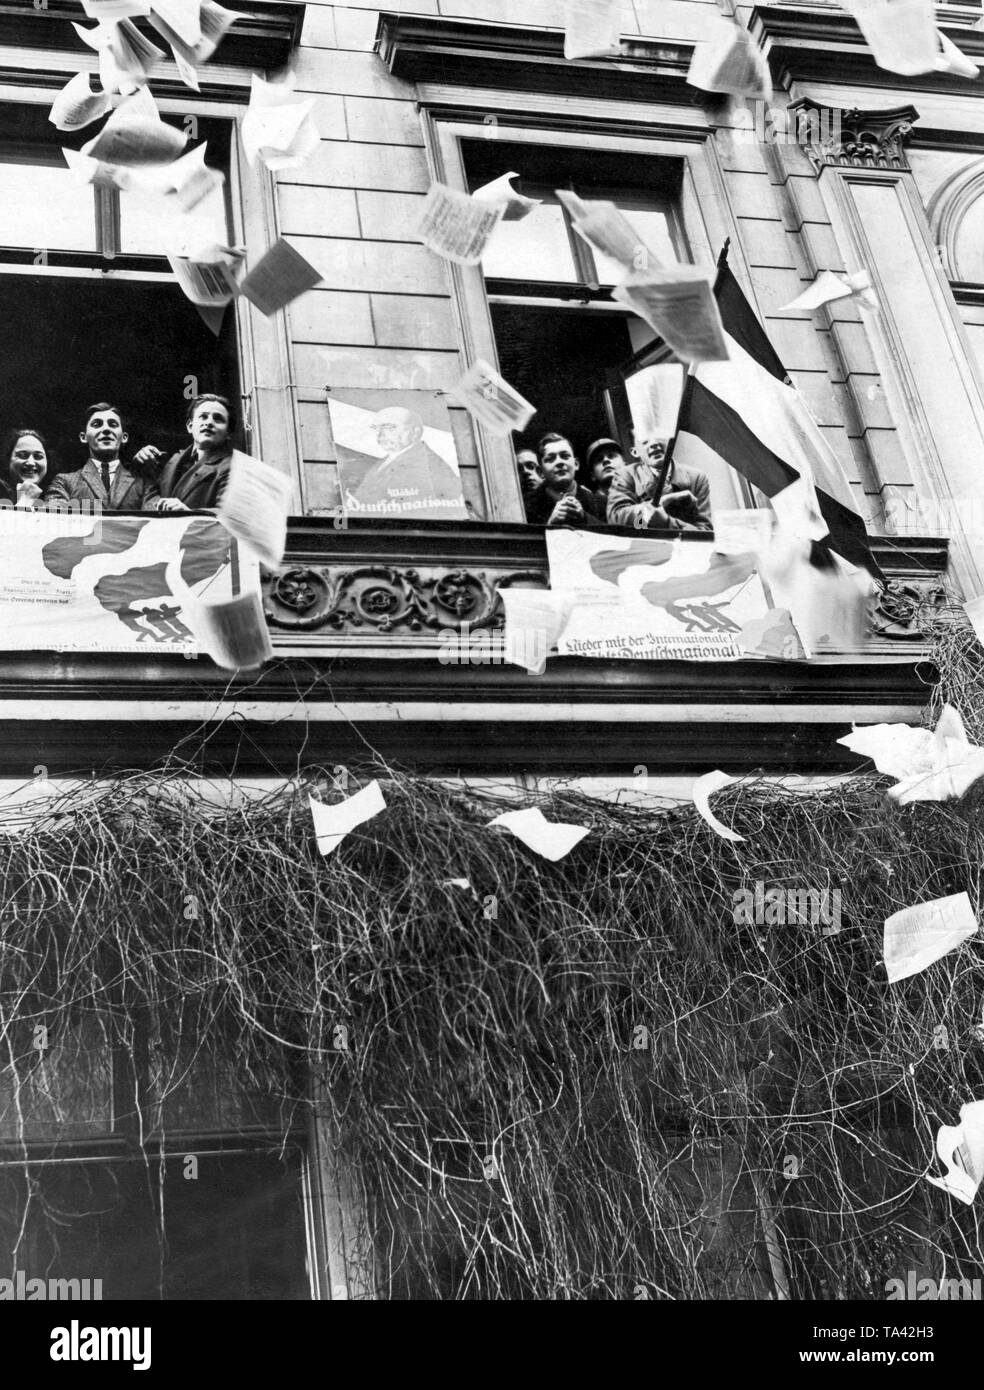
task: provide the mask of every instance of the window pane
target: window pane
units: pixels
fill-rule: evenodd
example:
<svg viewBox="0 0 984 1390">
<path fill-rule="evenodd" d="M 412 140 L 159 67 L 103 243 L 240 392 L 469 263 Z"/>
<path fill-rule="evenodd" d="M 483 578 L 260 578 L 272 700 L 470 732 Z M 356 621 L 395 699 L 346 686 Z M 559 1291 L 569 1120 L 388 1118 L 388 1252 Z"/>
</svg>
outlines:
<svg viewBox="0 0 984 1390">
<path fill-rule="evenodd" d="M 483 259 L 483 270 L 487 277 L 571 282 L 576 279 L 574 260 L 560 205 L 546 202 L 520 221 L 500 222 Z"/>
<path fill-rule="evenodd" d="M 122 254 L 163 256 L 165 252 L 162 234 L 167 226 L 177 220 L 177 214 L 169 215 L 166 205 L 160 197 L 138 192 L 127 192 L 120 195 L 121 249 Z M 223 188 L 216 188 L 192 211 L 196 226 L 207 224 L 214 227 L 216 241 L 224 245 L 228 238 Z"/>
<path fill-rule="evenodd" d="M 672 239 L 670 218 L 666 212 L 650 207 L 634 206 L 624 199 L 617 199 L 617 204 L 644 243 L 659 261 L 674 263 L 679 259 Z M 601 284 L 618 284 L 626 275 L 625 268 L 592 247 Z"/>
<path fill-rule="evenodd" d="M 0 246 L 42 249 L 92 251 L 96 250 L 93 188 L 81 183 L 67 168 L 0 161 Z"/>
</svg>

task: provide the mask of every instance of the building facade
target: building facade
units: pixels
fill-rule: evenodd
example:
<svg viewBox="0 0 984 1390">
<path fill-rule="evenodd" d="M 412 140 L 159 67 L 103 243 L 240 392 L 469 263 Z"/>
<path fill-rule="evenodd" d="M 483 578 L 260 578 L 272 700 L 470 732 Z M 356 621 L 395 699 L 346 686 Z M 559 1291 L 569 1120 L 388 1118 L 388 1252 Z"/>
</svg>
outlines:
<svg viewBox="0 0 984 1390">
<path fill-rule="evenodd" d="M 192 92 L 166 62 L 150 78 L 164 117 L 209 146 L 209 162 L 226 174 L 224 195 L 205 209 L 220 235 L 255 259 L 282 235 L 321 272 L 321 284 L 269 318 L 240 298 L 215 336 L 179 294 L 148 217 L 114 190 L 72 183 L 58 135 L 45 119 L 53 96 L 76 71 L 97 67 L 71 26 L 82 17 L 74 0 L 0 0 L 0 255 L 3 424 L 44 423 L 64 464 L 71 460 L 77 415 L 88 400 L 122 397 L 131 444 L 180 445 L 185 403 L 200 389 L 241 401 L 241 443 L 290 477 L 295 493 L 285 561 L 263 584 L 275 660 L 249 679 L 153 651 L 142 657 L 0 651 L 6 728 L 0 770 L 8 785 L 151 766 L 178 755 L 189 777 L 280 782 L 304 766 L 353 767 L 367 751 L 436 778 L 514 779 L 526 787 L 566 779 L 610 792 L 644 765 L 659 791 L 685 796 L 693 777 L 712 768 L 808 776 L 849 771 L 858 761 L 835 742 L 853 723 L 920 722 L 928 702 L 919 614 L 948 592 L 967 599 L 984 590 L 984 250 L 984 127 L 978 82 L 942 72 L 901 79 L 877 67 L 853 19 L 833 3 L 766 4 L 739 10 L 773 73 L 772 102 L 709 100 L 685 81 L 694 46 L 717 7 L 712 0 L 625 0 L 619 57 L 565 61 L 558 5 L 544 0 L 408 0 L 404 6 L 249 0 Z M 591 439 L 631 429 L 626 379 L 660 350 L 643 324 L 611 299 L 609 268 L 576 242 L 556 188 L 612 199 L 667 257 L 711 265 L 727 241 L 733 271 L 844 469 L 887 579 L 862 646 L 800 663 L 613 662 L 564 657 L 537 677 L 501 659 L 502 590 L 547 585 L 544 530 L 525 525 L 513 440 L 492 436 L 448 396 L 469 363 L 485 358 L 539 409 L 527 437 L 560 428 L 582 453 Z M 366 1262 L 353 1256 L 354 1187 L 315 1122 L 272 1153 L 279 1122 L 248 1116 L 249 1090 L 214 1074 L 173 1101 L 180 1140 L 165 1162 L 179 1167 L 193 1149 L 202 1173 L 175 1220 L 175 1248 L 185 1249 L 208 1212 L 228 1254 L 193 1283 L 195 1297 L 371 1296 Z M 331 403 L 371 410 L 434 400 L 447 410 L 470 516 L 463 522 L 345 520 Z M 129 1182 L 138 1236 L 101 1231 L 122 1280 L 158 1290 L 153 1210 L 140 1206 L 138 1171 L 108 1160 L 141 1143 L 136 1129 L 111 1131 L 113 1068 L 87 1081 L 90 1110 L 69 1133 L 60 1119 L 79 1099 L 63 1095 L 31 1140 L 50 1206 L 71 1205 L 66 1153 L 86 1164 L 94 1207 L 112 1207 Z M 414 229 L 432 180 L 469 192 L 511 170 L 542 204 L 538 218 L 510 224 L 482 267 L 450 265 L 422 246 Z M 275 173 L 245 159 L 240 131 L 253 73 L 276 77 L 289 69 L 313 107 L 321 141 L 304 166 Z M 821 271 L 869 270 L 881 309 L 872 315 L 845 299 L 815 312 L 779 313 Z M 938 24 L 972 60 L 984 56 L 975 5 L 938 5 Z M 710 477 L 716 506 L 753 505 L 750 488 L 731 470 Z M 446 633 L 495 635 L 474 660 L 447 661 Z M 56 1273 L 85 1275 L 86 1231 L 64 1237 Z M 140 1044 L 147 1085 L 181 1043 L 148 1036 Z M 35 1260 L 47 1270 L 53 1258 L 38 1234 Z M 191 1287 L 173 1267 L 166 1288 Z"/>
</svg>

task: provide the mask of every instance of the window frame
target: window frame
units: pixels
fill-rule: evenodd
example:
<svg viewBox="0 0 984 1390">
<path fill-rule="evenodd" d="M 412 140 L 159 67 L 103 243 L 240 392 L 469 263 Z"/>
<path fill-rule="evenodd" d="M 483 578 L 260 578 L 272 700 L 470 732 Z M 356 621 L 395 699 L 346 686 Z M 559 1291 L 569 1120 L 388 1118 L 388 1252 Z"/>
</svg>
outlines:
<svg viewBox="0 0 984 1390">
<path fill-rule="evenodd" d="M 265 318 L 240 296 L 232 302 L 236 325 L 242 427 L 247 450 L 280 468 L 293 481 L 292 514 L 305 513 L 305 483 L 300 450 L 300 423 L 292 351 L 286 314 Z M 200 94 L 166 79 L 151 83 L 161 113 L 229 120 L 231 125 L 226 205 L 232 243 L 246 248 L 248 263 L 255 263 L 280 234 L 275 177 L 261 165 L 254 169 L 243 154 L 239 120 L 249 102 L 249 74 L 245 71 L 231 82 L 225 72 L 220 83 L 203 80 Z M 74 50 L 35 51 L 9 48 L 0 41 L 0 118 L 4 104 L 50 106 L 58 90 L 80 69 L 95 73 L 96 65 Z M 106 280 L 132 280 L 176 284 L 173 272 L 100 261 L 99 265 L 70 264 L 79 254 L 93 259 L 93 253 L 68 253 L 58 265 L 55 253 L 48 264 L 2 262 L 3 273 Z M 120 256 L 125 261 L 150 258 Z"/>
<path fill-rule="evenodd" d="M 699 108 L 667 107 L 664 121 L 657 121 L 651 104 L 524 93 L 518 110 L 515 95 L 505 90 L 442 86 L 421 81 L 418 92 L 425 141 L 433 178 L 465 193 L 469 189 L 462 141 L 498 137 L 511 144 L 550 144 L 622 155 L 629 161 L 633 155 L 659 156 L 683 160 L 678 217 L 679 229 L 696 263 L 712 266 L 725 239 L 732 238 L 732 261 L 740 280 L 749 281 L 737 226 L 730 205 L 711 126 Z M 491 303 L 481 266 L 446 266 L 461 346 L 466 363 L 480 358 L 499 366 L 490 310 Z M 525 521 L 525 513 L 510 439 L 493 437 L 478 421 L 472 421 L 489 521 Z M 734 506 L 753 505 L 749 492 L 736 474 Z M 590 307 L 610 313 L 619 306 L 593 298 Z M 564 297 L 553 302 L 573 312 L 585 306 Z M 547 308 L 553 301 L 536 296 L 536 304 Z"/>
</svg>

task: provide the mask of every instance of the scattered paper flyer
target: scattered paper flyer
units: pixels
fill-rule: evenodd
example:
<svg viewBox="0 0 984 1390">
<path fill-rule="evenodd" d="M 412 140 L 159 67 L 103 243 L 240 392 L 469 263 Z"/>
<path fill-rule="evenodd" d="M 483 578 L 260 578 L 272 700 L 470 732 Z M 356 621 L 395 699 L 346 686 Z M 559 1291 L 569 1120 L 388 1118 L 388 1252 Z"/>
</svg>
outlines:
<svg viewBox="0 0 984 1390">
<path fill-rule="evenodd" d="M 921 972 L 977 933 L 978 924 L 967 893 L 963 892 L 903 909 L 887 918 L 884 925 L 884 960 L 890 984 Z"/>
<path fill-rule="evenodd" d="M 132 184 L 135 189 L 158 194 L 174 204 L 185 214 L 190 213 L 211 193 L 225 184 L 225 174 L 205 164 L 207 143 L 203 143 L 166 165 L 135 171 Z"/>
<path fill-rule="evenodd" d="M 813 310 L 827 303 L 847 298 L 858 300 L 864 308 L 878 309 L 878 300 L 872 288 L 868 272 L 864 270 L 841 276 L 825 269 L 819 273 L 812 285 L 793 300 L 775 311 L 779 313 L 796 310 Z"/>
<path fill-rule="evenodd" d="M 942 1179 L 927 1174 L 927 1181 L 968 1205 L 973 1203 L 984 1174 L 984 1101 L 974 1101 L 961 1106 L 958 1126 L 943 1125 L 939 1128 L 936 1144 L 937 1155 L 947 1168 L 947 1173 Z"/>
<path fill-rule="evenodd" d="M 441 881 L 441 886 L 452 886 L 457 887 L 463 890 L 471 890 L 472 886 L 469 878 L 454 878 Z"/>
<path fill-rule="evenodd" d="M 91 19 L 103 22 L 117 21 L 123 18 L 145 16 L 150 12 L 150 0 L 81 0 L 82 6 L 87 16 Z"/>
<path fill-rule="evenodd" d="M 584 200 L 567 190 L 558 189 L 554 192 L 570 213 L 574 227 L 581 237 L 628 272 L 648 270 L 659 267 L 660 263 L 618 207 L 612 202 L 605 200 Z"/>
<path fill-rule="evenodd" d="M 767 60 L 748 31 L 738 19 L 717 14 L 711 16 L 707 22 L 709 33 L 695 47 L 686 82 L 700 90 L 769 101 L 772 95 L 772 85 Z"/>
<path fill-rule="evenodd" d="M 386 803 L 378 783 L 374 780 L 352 796 L 338 803 L 328 804 L 309 796 L 309 800 L 318 851 L 326 857 L 333 852 L 350 832 L 386 809 Z"/>
<path fill-rule="evenodd" d="M 942 51 L 937 57 L 935 70 L 972 79 L 980 74 L 979 66 L 970 59 L 941 31 L 937 31 L 937 35 Z"/>
<path fill-rule="evenodd" d="M 256 589 L 216 603 L 199 600 L 187 606 L 188 621 L 201 648 L 220 667 L 231 670 L 251 669 L 259 666 L 273 655 L 268 628 L 264 617 L 261 594 Z"/>
<path fill-rule="evenodd" d="M 494 435 L 504 437 L 514 431 L 523 431 L 536 412 L 536 407 L 532 405 L 504 380 L 498 372 L 483 360 L 479 358 L 449 394 L 459 402 Z"/>
<path fill-rule="evenodd" d="M 612 291 L 613 298 L 626 305 L 656 331 L 681 360 L 695 363 L 727 360 L 729 356 L 725 341 L 720 311 L 713 292 L 711 275 L 700 267 L 679 265 L 634 272 Z"/>
<path fill-rule="evenodd" d="M 202 0 L 150 0 L 148 7 L 178 38 L 181 42 L 193 50 L 201 43 L 203 37 L 201 20 Z"/>
<path fill-rule="evenodd" d="M 518 221 L 529 215 L 534 209 L 542 204 L 542 200 L 526 197 L 512 187 L 511 180 L 519 176 L 516 172 L 512 171 L 477 189 L 471 195 L 473 199 L 494 203 L 504 203 L 503 221 Z"/>
<path fill-rule="evenodd" d="M 287 475 L 255 458 L 234 449 L 230 466 L 228 483 L 218 508 L 218 520 L 267 566 L 274 568 L 281 563 L 286 545 L 287 519 L 292 493 L 292 483 Z"/>
<path fill-rule="evenodd" d="M 499 590 L 505 613 L 505 657 L 508 662 L 522 667 L 532 674 L 544 674 L 548 655 L 555 650 L 558 639 L 569 612 L 571 600 L 548 590 L 506 588 Z"/>
<path fill-rule="evenodd" d="M 324 277 L 298 252 L 281 237 L 239 284 L 239 291 L 264 315 L 269 316 L 318 284 Z"/>
<path fill-rule="evenodd" d="M 542 857 L 555 862 L 565 857 L 589 832 L 589 827 L 550 821 L 545 818 L 538 807 L 503 813 L 489 822 L 489 826 L 500 826 L 510 831 L 529 848 Z"/>
<path fill-rule="evenodd" d="M 180 154 L 187 142 L 187 134 L 161 120 L 156 103 L 148 88 L 142 86 L 137 93 L 125 99 L 110 116 L 100 133 L 82 148 L 82 153 L 98 160 L 117 165 L 158 165 L 170 163 Z"/>
<path fill-rule="evenodd" d="M 115 187 L 124 191 L 130 188 L 132 176 L 131 170 L 108 164 L 71 149 L 63 148 L 62 153 L 70 171 L 80 182 Z"/>
<path fill-rule="evenodd" d="M 252 78 L 250 104 L 243 118 L 241 131 L 244 150 L 251 165 L 259 159 L 270 171 L 281 171 L 302 166 L 317 148 L 320 141 L 320 134 L 313 117 L 316 98 L 298 98 L 295 91 L 296 79 L 292 73 L 280 83 L 268 82 L 255 73 Z"/>
<path fill-rule="evenodd" d="M 194 304 L 213 308 L 228 304 L 237 294 L 239 288 L 235 270 L 243 258 L 238 253 L 227 248 L 215 247 L 201 249 L 193 256 L 181 256 L 169 250 L 168 259 L 172 270 L 184 294 Z"/>
<path fill-rule="evenodd" d="M 477 265 L 481 260 L 491 238 L 503 215 L 503 205 L 479 201 L 435 181 L 428 192 L 416 231 L 416 237 L 428 248 L 446 259 L 461 265 Z"/>
<path fill-rule="evenodd" d="M 143 84 L 155 65 L 165 54 L 141 33 L 129 18 L 114 23 L 99 23 L 94 30 L 86 29 L 73 21 L 73 27 L 81 40 L 98 53 L 100 81 L 104 91 L 110 93 L 118 91 L 126 95 L 135 91 Z"/>
<path fill-rule="evenodd" d="M 940 49 L 938 41 L 933 0 L 841 0 L 842 5 L 854 18 L 871 50 L 877 65 L 885 70 L 905 75 L 915 75 L 936 70 Z"/>
<path fill-rule="evenodd" d="M 149 22 L 169 45 L 175 60 L 192 69 L 210 59 L 224 36 L 235 21 L 245 16 L 227 9 L 211 0 L 206 0 L 200 5 L 198 19 L 199 39 L 193 43 L 182 36 L 193 31 L 193 26 L 183 13 L 187 0 L 165 0 L 160 4 L 153 4 Z"/>
<path fill-rule="evenodd" d="M 744 842 L 745 838 L 722 823 L 713 813 L 710 808 L 709 799 L 712 794 L 739 780 L 726 774 L 719 770 L 714 770 L 695 779 L 691 794 L 696 807 L 701 817 L 721 838 L 734 843 Z"/>
<path fill-rule="evenodd" d="M 48 118 L 60 131 L 72 131 L 80 129 L 109 113 L 113 106 L 107 92 L 92 93 L 88 72 L 80 72 L 74 76 L 58 94 L 53 103 Z"/>
<path fill-rule="evenodd" d="M 978 640 L 984 647 L 984 594 L 964 603 L 963 607 Z"/>
<path fill-rule="evenodd" d="M 564 11 L 563 18 L 565 35 L 564 56 L 568 61 L 580 58 L 616 55 L 620 52 L 621 21 L 620 0 L 564 0 Z"/>
<path fill-rule="evenodd" d="M 813 561 L 811 541 L 789 537 L 780 520 L 780 527 L 762 561 L 762 575 L 769 586 L 775 603 L 789 612 L 807 657 L 826 651 L 844 653 L 862 650 L 868 627 L 869 600 L 873 582 L 867 572 L 847 565 L 835 556 L 829 556 L 831 563 L 822 567 Z"/>
<path fill-rule="evenodd" d="M 733 555 L 748 553 L 756 554 L 767 549 L 771 542 L 774 524 L 774 514 L 769 508 L 750 508 L 746 509 L 712 509 L 712 523 L 714 535 L 714 550 L 720 554 Z"/>
<path fill-rule="evenodd" d="M 897 784 L 889 790 L 889 796 L 901 804 L 922 800 L 941 801 L 961 797 L 974 782 L 984 776 L 984 749 L 968 742 L 960 714 L 948 704 L 943 710 L 934 730 L 899 724 L 880 724 L 856 730 L 836 741 L 849 749 L 873 760 L 878 771 L 897 779 Z"/>
</svg>

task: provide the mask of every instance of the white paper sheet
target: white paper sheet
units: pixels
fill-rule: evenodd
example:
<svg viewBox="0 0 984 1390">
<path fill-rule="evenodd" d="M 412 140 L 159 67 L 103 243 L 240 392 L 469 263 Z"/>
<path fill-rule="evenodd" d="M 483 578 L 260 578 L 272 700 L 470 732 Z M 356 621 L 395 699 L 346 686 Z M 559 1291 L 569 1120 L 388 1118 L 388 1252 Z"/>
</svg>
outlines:
<svg viewBox="0 0 984 1390">
<path fill-rule="evenodd" d="M 706 34 L 695 47 L 686 81 L 701 90 L 768 101 L 772 95 L 772 83 L 767 61 L 753 38 L 737 19 L 711 15 L 708 19 Z"/>
<path fill-rule="evenodd" d="M 645 271 L 659 267 L 660 263 L 628 219 L 613 202 L 605 200 L 584 200 L 567 190 L 558 189 L 554 192 L 570 213 L 575 229 L 581 237 L 605 255 L 618 263 L 628 272 Z"/>
<path fill-rule="evenodd" d="M 155 189 L 174 202 L 185 213 L 190 213 L 204 201 L 214 189 L 224 186 L 225 177 L 222 172 L 205 164 L 207 145 L 201 144 L 162 169 Z"/>
<path fill-rule="evenodd" d="M 489 822 L 489 826 L 500 826 L 506 828 L 531 849 L 542 857 L 555 862 L 565 857 L 589 832 L 589 827 L 550 821 L 545 818 L 538 807 L 503 813 Z"/>
<path fill-rule="evenodd" d="M 58 94 L 53 103 L 48 118 L 60 131 L 72 131 L 81 129 L 110 112 L 112 105 L 109 94 L 105 92 L 93 93 L 91 89 L 90 76 L 88 72 L 80 72 L 74 76 Z"/>
<path fill-rule="evenodd" d="M 691 794 L 700 816 L 721 838 L 734 843 L 744 842 L 745 838 L 722 823 L 711 811 L 709 801 L 711 795 L 738 780 L 716 769 L 695 779 Z"/>
<path fill-rule="evenodd" d="M 616 55 L 620 52 L 620 0 L 564 0 L 563 19 L 565 33 L 564 56 L 568 61 L 586 57 L 600 57 Z"/>
<path fill-rule="evenodd" d="M 234 269 L 241 259 L 221 248 L 216 247 L 209 250 L 200 250 L 195 257 L 175 255 L 173 251 L 168 251 L 168 260 L 183 292 L 190 301 L 197 305 L 214 308 L 228 304 L 238 292 L 238 283 Z"/>
<path fill-rule="evenodd" d="M 218 602 L 199 601 L 187 607 L 187 620 L 200 647 L 220 668 L 232 670 L 253 669 L 272 657 L 273 652 L 259 591 L 252 590 L 232 598 Z"/>
<path fill-rule="evenodd" d="M 914 75 L 935 70 L 940 50 L 938 43 L 933 0 L 841 0 L 842 5 L 855 19 L 873 54 L 876 64 L 885 70 L 905 75 Z"/>
<path fill-rule="evenodd" d="M 171 163 L 181 152 L 187 143 L 186 133 L 162 121 L 155 102 L 148 88 L 143 87 L 135 94 L 125 99 L 112 114 L 98 135 L 83 146 L 82 153 L 98 160 L 121 166 L 151 166 Z"/>
<path fill-rule="evenodd" d="M 151 10 L 149 0 L 80 0 L 88 18 L 102 22 L 114 21 L 129 17 L 147 16 Z"/>
<path fill-rule="evenodd" d="M 814 482 L 811 477 L 802 476 L 773 496 L 770 501 L 783 535 L 790 539 L 809 541 L 824 539 L 829 533 L 829 528 L 822 516 Z"/>
<path fill-rule="evenodd" d="M 295 91 L 296 81 L 292 73 L 282 82 L 271 84 L 255 73 L 252 79 L 250 103 L 242 122 L 243 147 L 250 163 L 255 164 L 258 158 L 269 169 L 276 171 L 302 166 L 318 146 L 320 137 L 313 115 L 317 98 L 298 98 Z"/>
<path fill-rule="evenodd" d="M 891 915 L 884 923 L 884 960 L 890 984 L 920 972 L 977 933 L 978 925 L 967 892 L 961 893 L 914 905 Z"/>
<path fill-rule="evenodd" d="M 868 630 L 868 603 L 872 582 L 866 571 L 844 566 L 837 560 L 833 569 L 820 569 L 811 562 L 810 541 L 792 538 L 780 527 L 761 561 L 762 573 L 771 590 L 775 605 L 788 611 L 808 658 L 819 652 L 855 652 L 862 647 Z"/>
<path fill-rule="evenodd" d="M 173 31 L 184 44 L 193 49 L 202 42 L 201 11 L 201 0 L 150 0 L 149 8 Z"/>
<path fill-rule="evenodd" d="M 494 368 L 482 359 L 478 359 L 448 394 L 459 402 L 494 435 L 504 437 L 515 431 L 523 431 L 536 412 L 536 408 L 510 386 Z"/>
<path fill-rule="evenodd" d="M 757 554 L 767 549 L 772 539 L 774 523 L 774 513 L 768 508 L 750 509 L 712 509 L 712 521 L 714 536 L 714 550 L 721 554 L 732 555 L 748 553 Z"/>
<path fill-rule="evenodd" d="M 228 482 L 218 509 L 218 519 L 231 533 L 266 565 L 274 569 L 283 559 L 287 533 L 287 518 L 292 496 L 292 484 L 289 477 L 261 461 L 236 450 L 232 456 Z"/>
<path fill-rule="evenodd" d="M 71 173 L 82 183 L 100 184 L 126 190 L 131 186 L 131 170 L 105 163 L 74 150 L 63 148 L 62 152 Z"/>
<path fill-rule="evenodd" d="M 471 195 L 473 199 L 494 203 L 504 203 L 503 221 L 518 221 L 529 215 L 534 209 L 542 204 L 542 200 L 526 197 L 513 188 L 510 181 L 518 176 L 517 172 L 512 171 L 477 189 Z"/>
<path fill-rule="evenodd" d="M 974 1201 L 984 1174 L 984 1101 L 974 1101 L 961 1106 L 958 1126 L 943 1125 L 939 1128 L 936 1144 L 937 1154 L 948 1170 L 944 1178 L 938 1178 L 927 1174 L 927 1180 L 935 1186 L 949 1193 L 968 1205 Z"/>
<path fill-rule="evenodd" d="M 309 797 L 310 806 L 318 850 L 325 857 L 332 853 L 349 833 L 387 808 L 379 783 L 375 780 L 352 796 L 338 803 L 328 804 Z"/>
<path fill-rule="evenodd" d="M 149 17 L 149 22 L 170 46 L 176 61 L 180 58 L 187 67 L 192 69 L 208 61 L 214 54 L 222 39 L 236 20 L 243 18 L 241 14 L 227 10 L 210 0 L 205 0 L 201 7 L 199 15 L 201 37 L 195 44 L 187 42 L 179 31 L 167 18 L 168 11 L 167 6 L 154 6 Z"/>
<path fill-rule="evenodd" d="M 100 82 L 106 93 L 120 92 L 125 95 L 135 92 L 146 79 L 153 67 L 165 55 L 128 19 L 106 23 L 98 23 L 94 29 L 87 29 L 73 21 L 73 27 L 79 38 L 98 53 Z"/>
<path fill-rule="evenodd" d="M 727 361 L 728 355 L 720 313 L 713 291 L 711 274 L 699 267 L 678 265 L 634 272 L 612 291 L 613 298 L 626 305 L 660 334 L 681 360 L 689 362 Z"/>
<path fill-rule="evenodd" d="M 269 316 L 315 286 L 325 277 L 285 240 L 281 237 L 260 260 L 240 283 L 239 291 L 265 315 Z"/>
<path fill-rule="evenodd" d="M 861 270 L 842 277 L 824 269 L 819 273 L 811 286 L 793 300 L 776 311 L 780 313 L 796 310 L 813 310 L 827 303 L 843 299 L 857 299 L 865 308 L 878 309 L 878 301 L 872 289 L 868 272 Z"/>
<path fill-rule="evenodd" d="M 897 784 L 889 790 L 889 796 L 901 804 L 919 800 L 941 801 L 961 797 L 975 781 L 984 776 L 984 749 L 968 742 L 958 711 L 945 705 L 934 731 L 901 724 L 881 724 L 856 730 L 837 741 L 850 749 L 873 760 L 878 771 L 897 778 Z"/>
<path fill-rule="evenodd" d="M 942 50 L 936 60 L 936 70 L 972 79 L 980 74 L 979 66 L 966 56 L 942 31 L 938 31 L 937 35 Z"/>
<path fill-rule="evenodd" d="M 522 667 L 533 674 L 544 674 L 548 655 L 556 649 L 557 642 L 571 607 L 571 600 L 547 590 L 505 588 L 500 591 L 505 613 L 505 655 L 508 662 Z"/>
<path fill-rule="evenodd" d="M 462 265 L 475 265 L 480 262 L 490 240 L 503 215 L 503 205 L 476 201 L 466 195 L 435 181 L 431 187 L 425 200 L 415 235 L 425 246 L 446 259 Z"/>
</svg>

